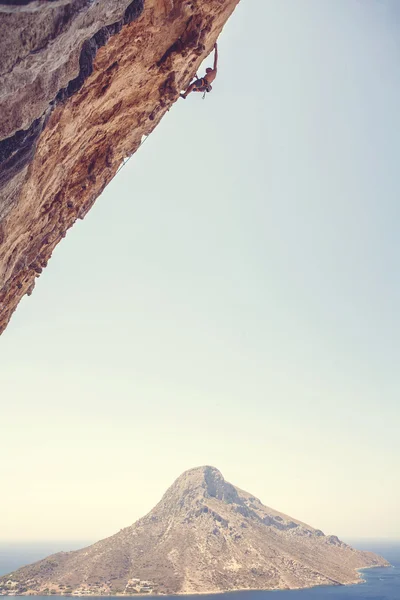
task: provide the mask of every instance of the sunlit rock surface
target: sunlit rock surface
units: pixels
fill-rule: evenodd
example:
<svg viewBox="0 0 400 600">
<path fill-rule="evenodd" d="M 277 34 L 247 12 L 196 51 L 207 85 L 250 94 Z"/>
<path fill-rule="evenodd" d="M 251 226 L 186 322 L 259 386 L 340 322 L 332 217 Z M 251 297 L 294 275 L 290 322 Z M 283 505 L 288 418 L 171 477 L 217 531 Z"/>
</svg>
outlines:
<svg viewBox="0 0 400 600">
<path fill-rule="evenodd" d="M 325 536 L 323 532 L 264 505 L 256 498 L 225 481 L 221 473 L 213 467 L 206 466 L 184 472 L 167 491 L 157 506 L 145 517 L 111 537 L 78 551 L 59 553 L 0 578 L 0 594 L 46 594 L 106 595 L 143 593 L 166 594 L 218 592 L 245 589 L 292 589 L 323 585 L 337 585 L 360 582 L 360 577 L 356 569 L 388 565 L 386 560 L 372 553 L 355 550 L 334 536 Z"/>
<path fill-rule="evenodd" d="M 32 0 L 15 0 L 15 4 L 0 2 L 0 331 L 3 331 L 22 296 L 32 291 L 35 283 L 57 244 L 77 219 L 84 217 L 101 192 L 114 176 L 123 159 L 137 151 L 143 135 L 148 135 L 179 96 L 179 92 L 186 87 L 202 61 L 211 51 L 223 27 L 239 0 Z"/>
</svg>

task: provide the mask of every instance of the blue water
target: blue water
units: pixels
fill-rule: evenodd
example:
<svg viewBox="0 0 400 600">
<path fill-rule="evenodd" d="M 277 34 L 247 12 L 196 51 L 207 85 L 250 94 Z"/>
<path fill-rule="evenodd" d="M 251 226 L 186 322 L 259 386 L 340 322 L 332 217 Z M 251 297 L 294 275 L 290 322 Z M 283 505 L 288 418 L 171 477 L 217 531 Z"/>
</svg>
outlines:
<svg viewBox="0 0 400 600">
<path fill-rule="evenodd" d="M 400 600 L 400 545 L 391 545 L 379 546 L 371 544 L 366 549 L 377 552 L 386 558 L 394 566 L 390 568 L 369 569 L 362 572 L 366 583 L 350 586 L 338 586 L 320 587 L 303 590 L 265 592 L 254 591 L 229 593 L 223 596 L 228 600 Z M 0 575 L 10 571 L 22 565 L 30 562 L 27 554 L 7 553 L 4 548 L 0 548 Z M 185 600 L 221 600 L 221 595 L 203 595 L 201 596 L 184 596 Z M 34 600 L 49 600 L 49 596 L 36 596 Z M 35 561 L 49 553 L 40 552 L 40 556 L 35 556 Z M 65 597 L 53 596 L 53 600 L 65 600 Z M 121 596 L 114 599 L 110 596 L 110 600 L 121 600 Z M 163 596 L 164 600 L 167 600 L 168 596 Z M 29 559 L 33 558 L 31 552 Z"/>
</svg>

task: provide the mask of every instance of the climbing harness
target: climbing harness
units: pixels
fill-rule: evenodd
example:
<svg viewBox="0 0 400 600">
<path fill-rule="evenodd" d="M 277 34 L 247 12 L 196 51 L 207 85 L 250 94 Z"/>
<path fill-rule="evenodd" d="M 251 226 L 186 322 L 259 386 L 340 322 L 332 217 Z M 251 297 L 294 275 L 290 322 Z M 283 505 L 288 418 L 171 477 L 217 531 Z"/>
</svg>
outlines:
<svg viewBox="0 0 400 600">
<path fill-rule="evenodd" d="M 196 92 L 203 92 L 202 100 L 203 99 L 204 101 L 206 94 L 212 91 L 212 85 L 208 82 L 206 78 L 202 78 L 197 80 L 200 84 L 196 86 L 193 91 Z"/>
</svg>

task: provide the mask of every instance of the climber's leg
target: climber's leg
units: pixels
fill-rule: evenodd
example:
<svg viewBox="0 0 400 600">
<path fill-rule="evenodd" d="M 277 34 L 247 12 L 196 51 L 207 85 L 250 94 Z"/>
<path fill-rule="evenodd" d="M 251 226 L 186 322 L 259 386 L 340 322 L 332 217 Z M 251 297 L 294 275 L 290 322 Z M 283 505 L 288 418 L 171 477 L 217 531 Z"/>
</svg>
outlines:
<svg viewBox="0 0 400 600">
<path fill-rule="evenodd" d="M 203 85 L 203 80 L 201 79 L 196 79 L 187 89 L 184 94 L 180 94 L 180 98 L 181 97 L 184 99 L 186 99 L 187 95 L 189 95 L 193 90 L 198 91 Z"/>
</svg>

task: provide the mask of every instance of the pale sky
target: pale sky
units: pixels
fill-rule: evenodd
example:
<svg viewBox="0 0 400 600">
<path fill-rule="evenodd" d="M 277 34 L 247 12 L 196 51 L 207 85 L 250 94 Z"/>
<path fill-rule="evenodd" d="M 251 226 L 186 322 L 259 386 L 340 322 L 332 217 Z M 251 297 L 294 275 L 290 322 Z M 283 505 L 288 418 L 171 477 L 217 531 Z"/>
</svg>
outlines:
<svg viewBox="0 0 400 600">
<path fill-rule="evenodd" d="M 220 37 L 220 71 L 212 93 L 202 102 L 200 94 L 177 103 L 137 154 L 107 188 L 89 215 L 72 229 L 56 251 L 31 297 L 23 300 L 1 340 L 0 541 L 95 540 L 112 534 L 148 512 L 181 471 L 203 464 L 216 465 L 229 481 L 259 497 L 266 504 L 342 538 L 400 538 L 399 424 L 400 298 L 399 186 L 400 126 L 400 10 L 398 0 L 243 0 Z"/>
</svg>

